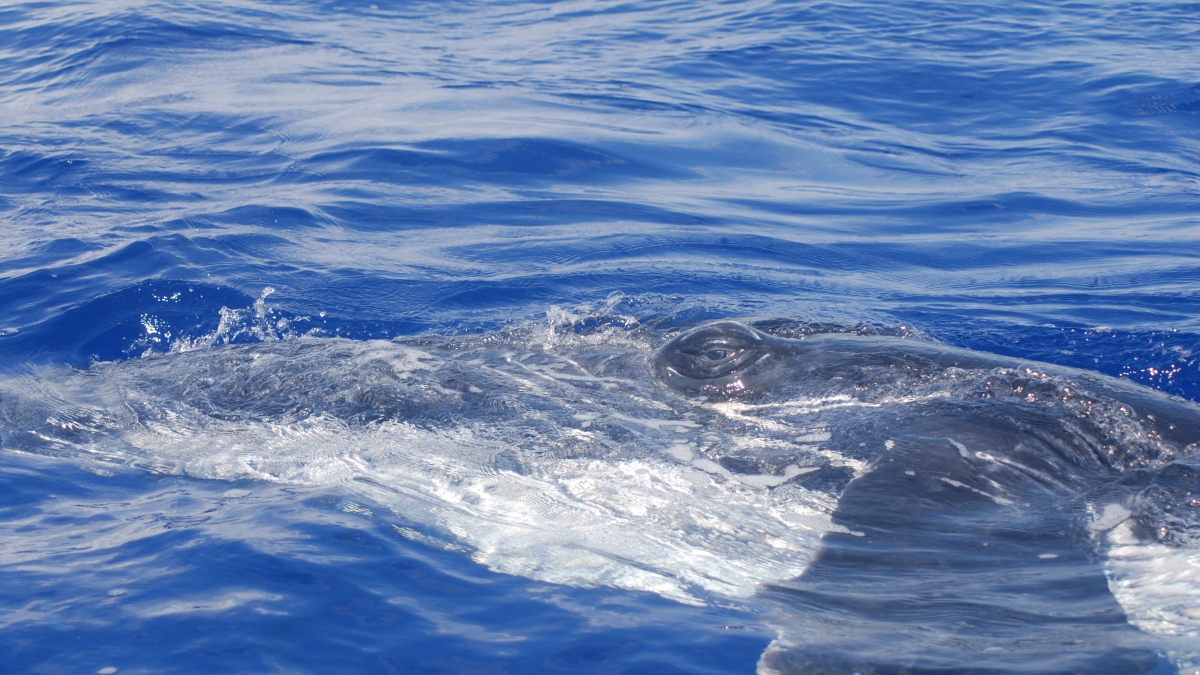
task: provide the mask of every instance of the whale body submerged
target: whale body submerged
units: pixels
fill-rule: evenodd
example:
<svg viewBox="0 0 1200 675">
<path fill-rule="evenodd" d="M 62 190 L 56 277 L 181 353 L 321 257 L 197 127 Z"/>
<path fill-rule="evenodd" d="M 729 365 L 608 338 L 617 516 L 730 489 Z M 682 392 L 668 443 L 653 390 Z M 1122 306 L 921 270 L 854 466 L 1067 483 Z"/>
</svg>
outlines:
<svg viewBox="0 0 1200 675">
<path fill-rule="evenodd" d="M 761 658 L 761 673 L 1150 672 L 1165 658 L 1183 671 L 1200 655 L 1199 568 L 1193 561 L 1200 521 L 1189 504 L 1200 473 L 1194 460 L 1200 435 L 1200 412 L 1194 404 L 1104 376 L 895 337 L 829 333 L 786 339 L 728 320 L 698 327 L 665 341 L 651 330 L 575 334 L 532 328 L 489 336 L 360 342 L 318 338 L 222 347 L 73 369 L 44 369 L 0 381 L 0 438 L 7 449 L 200 477 L 335 486 L 387 509 L 420 541 L 462 551 L 496 571 L 557 583 L 648 591 L 685 603 L 754 602 L 780 636 Z"/>
<path fill-rule="evenodd" d="M 1200 486 L 1200 472 L 1187 463 L 1200 437 L 1195 406 L 1092 375 L 913 341 L 838 335 L 783 341 L 737 323 L 721 322 L 686 333 L 662 349 L 652 365 L 658 378 L 678 390 L 720 398 L 799 388 L 828 397 L 839 391 L 869 391 L 899 372 L 908 381 L 959 375 L 972 386 L 952 397 L 930 397 L 896 417 L 876 414 L 871 425 L 887 425 L 887 450 L 871 460 L 868 472 L 845 485 L 832 520 L 854 532 L 829 532 L 810 567 L 796 579 L 771 585 L 769 593 L 780 598 L 788 629 L 760 665 L 766 672 L 1147 672 L 1158 665 L 1111 591 L 1098 557 L 1103 552 L 1097 533 L 1116 530 L 1116 543 L 1132 540 L 1135 527 L 1145 537 L 1188 539 L 1187 524 L 1154 518 L 1173 505 L 1139 503 L 1140 517 L 1124 523 L 1130 502 L 1174 488 L 1177 508 Z M 919 623 L 923 638 L 899 644 L 887 639 L 897 625 Z"/>
</svg>

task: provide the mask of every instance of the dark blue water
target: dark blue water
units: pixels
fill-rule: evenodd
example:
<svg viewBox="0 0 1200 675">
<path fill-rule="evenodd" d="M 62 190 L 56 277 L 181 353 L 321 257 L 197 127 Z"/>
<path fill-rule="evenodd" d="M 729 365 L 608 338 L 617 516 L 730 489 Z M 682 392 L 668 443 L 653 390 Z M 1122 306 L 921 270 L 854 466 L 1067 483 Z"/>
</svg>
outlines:
<svg viewBox="0 0 1200 675">
<path fill-rule="evenodd" d="M 573 311 L 578 332 L 635 322 L 662 330 L 726 316 L 803 331 L 858 328 L 1101 372 L 1198 402 L 1200 387 L 1200 4 L 1179 2 L 939 3 L 712 2 L 377 2 L 19 3 L 0 9 L 0 365 L 4 375 L 307 336 L 366 340 L 418 335 L 487 334 Z M 82 464 L 13 451 L 0 449 L 0 646 L 9 673 L 123 673 L 725 673 L 750 672 L 775 632 L 736 601 L 688 607 L 649 593 L 551 584 L 492 572 L 462 554 L 396 535 L 393 521 L 349 508 L 337 490 L 218 481 L 132 470 L 101 476 Z M 1188 672 L 1187 658 L 1164 650 L 1154 672 Z"/>
</svg>

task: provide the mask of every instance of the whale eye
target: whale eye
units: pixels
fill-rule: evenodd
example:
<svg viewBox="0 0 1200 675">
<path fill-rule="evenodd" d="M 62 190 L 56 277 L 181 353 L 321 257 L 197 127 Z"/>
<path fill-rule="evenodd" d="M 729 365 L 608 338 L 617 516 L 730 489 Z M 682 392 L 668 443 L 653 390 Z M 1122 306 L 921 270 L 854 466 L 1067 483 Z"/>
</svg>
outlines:
<svg viewBox="0 0 1200 675">
<path fill-rule="evenodd" d="M 678 337 L 660 349 L 655 358 L 655 368 L 660 377 L 676 386 L 725 387 L 725 380 L 743 382 L 747 370 L 767 356 L 770 350 L 763 336 L 753 329 L 733 322 L 721 322 L 699 328 Z M 695 384 L 683 384 L 678 378 L 683 378 Z"/>
</svg>

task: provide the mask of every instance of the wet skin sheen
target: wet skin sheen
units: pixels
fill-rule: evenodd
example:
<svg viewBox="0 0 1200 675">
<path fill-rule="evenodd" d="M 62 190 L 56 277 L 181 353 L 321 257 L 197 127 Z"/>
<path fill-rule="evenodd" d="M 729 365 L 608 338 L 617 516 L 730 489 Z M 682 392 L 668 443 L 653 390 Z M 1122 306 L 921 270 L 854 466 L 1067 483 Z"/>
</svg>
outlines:
<svg viewBox="0 0 1200 675">
<path fill-rule="evenodd" d="M 1103 570 L 1103 547 L 1083 507 L 1090 500 L 1099 503 L 1120 484 L 1151 481 L 1161 458 L 1123 455 L 1103 445 L 1110 440 L 1061 409 L 1024 407 L 1014 400 L 936 400 L 907 408 L 908 414 L 889 418 L 890 447 L 872 460 L 869 471 L 844 487 L 833 520 L 851 533 L 829 532 L 815 561 L 801 577 L 763 590 L 782 607 L 775 619 L 782 638 L 763 655 L 762 673 L 1039 673 L 1143 673 L 1168 666 L 1155 654 L 1152 638 L 1130 625 L 1109 589 Z M 900 338 L 830 334 L 783 340 L 739 323 L 725 321 L 702 326 L 671 340 L 654 355 L 650 366 L 657 379 L 678 392 L 715 401 L 758 400 L 805 382 L 814 391 L 835 380 L 842 392 L 868 387 L 871 373 L 905 371 L 916 379 L 953 368 L 983 370 L 1029 367 L 1027 362 Z M 1033 364 L 1087 384 L 1091 390 L 1132 405 L 1150 432 L 1161 437 L 1165 453 L 1185 453 L 1200 436 L 1195 406 L 1131 385 L 1083 371 Z"/>
</svg>

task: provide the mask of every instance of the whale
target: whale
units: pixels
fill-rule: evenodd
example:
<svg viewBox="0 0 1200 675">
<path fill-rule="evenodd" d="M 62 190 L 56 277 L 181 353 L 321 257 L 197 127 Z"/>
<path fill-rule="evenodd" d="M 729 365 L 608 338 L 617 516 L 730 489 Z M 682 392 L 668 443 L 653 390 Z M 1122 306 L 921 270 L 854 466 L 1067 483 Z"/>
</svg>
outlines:
<svg viewBox="0 0 1200 675">
<path fill-rule="evenodd" d="M 1142 673 L 1158 668 L 1159 660 L 1109 587 L 1097 533 L 1132 515 L 1125 507 L 1165 473 L 1181 474 L 1185 483 L 1200 490 L 1199 473 L 1186 463 L 1200 438 L 1195 406 L 1092 374 L 897 338 L 826 335 L 784 341 L 733 321 L 698 327 L 672 340 L 657 353 L 652 366 L 659 380 L 680 391 L 721 399 L 763 397 L 788 387 L 826 398 L 849 387 L 865 391 L 901 372 L 904 380 L 934 379 L 947 373 L 975 374 L 972 390 L 953 398 L 931 398 L 897 416 L 873 415 L 886 420 L 887 450 L 871 459 L 866 472 L 842 488 L 832 520 L 851 532 L 828 532 L 813 562 L 800 577 L 769 587 L 779 603 L 784 636 L 764 655 L 759 672 L 958 673 L 1027 672 Z M 1122 420 L 1137 420 L 1136 431 L 1095 410 L 1102 396 Z M 1164 528 L 1143 512 L 1139 526 L 1145 535 Z M 920 625 L 902 642 L 893 638 L 897 625 Z"/>
<path fill-rule="evenodd" d="M 85 367 L 40 366 L 0 376 L 0 445 L 7 451 L 57 458 L 101 472 L 128 469 L 214 480 L 313 486 L 339 491 L 388 520 L 399 537 L 467 556 L 493 571 L 558 584 L 653 593 L 683 604 L 750 606 L 777 635 L 757 665 L 759 673 L 1107 673 L 1184 672 L 1200 659 L 1200 563 L 1195 561 L 1200 524 L 1191 493 L 1199 476 L 1200 409 L 1193 403 L 1097 373 L 966 350 L 910 337 L 857 332 L 791 333 L 729 320 L 681 327 L 625 323 L 584 330 L 577 325 L 523 325 L 495 333 L 363 341 L 311 337 L 190 349 Z"/>
</svg>

